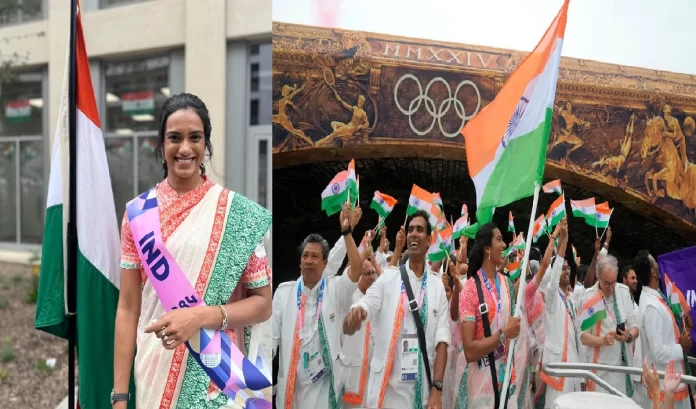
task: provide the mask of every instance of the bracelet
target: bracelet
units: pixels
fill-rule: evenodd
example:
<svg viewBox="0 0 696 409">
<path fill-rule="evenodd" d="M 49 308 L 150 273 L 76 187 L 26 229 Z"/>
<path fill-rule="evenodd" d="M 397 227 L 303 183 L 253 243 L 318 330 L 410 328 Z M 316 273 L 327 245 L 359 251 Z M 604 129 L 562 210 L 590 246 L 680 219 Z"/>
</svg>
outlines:
<svg viewBox="0 0 696 409">
<path fill-rule="evenodd" d="M 352 227 L 350 226 L 346 229 L 341 231 L 341 235 L 344 236 L 345 236 L 352 233 Z"/>
<path fill-rule="evenodd" d="M 223 331 L 227 329 L 228 325 L 228 317 L 227 313 L 225 309 L 222 305 L 218 305 L 222 315 L 222 324 L 220 330 Z"/>
</svg>

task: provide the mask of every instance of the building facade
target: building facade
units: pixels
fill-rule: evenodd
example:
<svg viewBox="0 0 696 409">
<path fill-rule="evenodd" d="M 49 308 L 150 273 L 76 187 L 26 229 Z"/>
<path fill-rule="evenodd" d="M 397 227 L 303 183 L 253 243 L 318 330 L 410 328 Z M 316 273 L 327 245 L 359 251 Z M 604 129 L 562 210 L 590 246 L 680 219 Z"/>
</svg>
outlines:
<svg viewBox="0 0 696 409">
<path fill-rule="evenodd" d="M 214 181 L 247 196 L 271 210 L 271 0 L 81 0 L 82 19 L 93 84 L 103 130 L 117 217 L 120 222 L 127 201 L 162 179 L 162 168 L 155 156 L 159 110 L 170 95 L 185 91 L 198 95 L 207 105 L 211 115 L 214 156 L 206 164 L 207 173 Z M 42 240 L 51 152 L 62 89 L 69 36 L 69 2 L 62 0 L 16 0 L 23 8 L 0 18 L 0 60 L 11 62 L 17 75 L 0 93 L 0 249 L 13 251 L 39 248 Z"/>
</svg>

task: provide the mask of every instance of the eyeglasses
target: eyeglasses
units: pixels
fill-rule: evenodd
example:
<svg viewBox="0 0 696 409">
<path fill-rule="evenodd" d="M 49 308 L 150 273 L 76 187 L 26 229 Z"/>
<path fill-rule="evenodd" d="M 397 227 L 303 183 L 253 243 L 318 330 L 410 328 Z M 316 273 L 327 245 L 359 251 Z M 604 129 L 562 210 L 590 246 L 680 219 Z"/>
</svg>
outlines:
<svg viewBox="0 0 696 409">
<path fill-rule="evenodd" d="M 617 282 L 618 281 L 614 281 L 610 283 L 606 281 L 602 280 L 600 280 L 600 281 L 604 287 L 612 288 L 616 286 Z"/>
</svg>

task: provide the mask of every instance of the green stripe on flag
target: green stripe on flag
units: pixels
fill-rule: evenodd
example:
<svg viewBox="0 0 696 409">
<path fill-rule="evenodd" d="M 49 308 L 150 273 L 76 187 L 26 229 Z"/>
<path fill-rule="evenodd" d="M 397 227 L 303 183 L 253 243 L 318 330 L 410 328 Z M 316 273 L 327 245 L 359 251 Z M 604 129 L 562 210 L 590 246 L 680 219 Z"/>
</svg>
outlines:
<svg viewBox="0 0 696 409">
<path fill-rule="evenodd" d="M 63 230 L 63 204 L 51 206 L 47 209 L 44 227 L 43 244 L 35 321 L 35 328 L 65 339 L 68 337 L 67 321 L 65 318 L 64 283 Z"/>
<path fill-rule="evenodd" d="M 106 402 L 114 385 L 113 376 L 113 371 L 104 371 L 104 362 L 105 356 L 112 356 L 114 349 L 115 325 L 101 325 L 99 331 L 95 330 L 94 323 L 105 322 L 115 322 L 119 290 L 78 250 L 77 268 L 78 272 L 77 289 L 77 353 L 79 365 L 79 390 L 80 402 L 86 403 L 93 402 Z M 135 387 L 133 369 L 131 370 L 129 391 L 134 391 Z M 128 409 L 135 409 L 135 399 L 131 398 L 128 404 Z"/>
<path fill-rule="evenodd" d="M 601 309 L 595 312 L 591 316 L 586 319 L 582 321 L 581 327 L 581 331 L 585 331 L 591 328 L 599 322 L 608 317 L 606 309 Z"/>
<path fill-rule="evenodd" d="M 546 108 L 546 116 L 544 122 L 541 122 L 537 128 L 526 134 L 511 140 L 500 157 L 487 183 L 479 205 L 480 208 L 499 207 L 533 195 L 535 182 L 542 183 L 543 177 L 550 126 L 553 113 L 551 108 Z"/>
<path fill-rule="evenodd" d="M 382 219 L 385 219 L 389 214 L 389 212 L 384 209 L 380 204 L 373 200 L 371 203 L 370 208 L 375 210 Z"/>
</svg>

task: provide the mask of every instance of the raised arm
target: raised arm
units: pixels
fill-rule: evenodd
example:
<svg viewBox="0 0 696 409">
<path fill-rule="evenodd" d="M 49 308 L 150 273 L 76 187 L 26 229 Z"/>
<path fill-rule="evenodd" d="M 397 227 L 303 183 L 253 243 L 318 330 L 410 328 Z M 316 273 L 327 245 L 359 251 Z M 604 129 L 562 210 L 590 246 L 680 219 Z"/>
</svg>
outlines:
<svg viewBox="0 0 696 409">
<path fill-rule="evenodd" d="M 562 254 L 565 254 L 565 251 L 567 243 L 567 220 L 565 217 L 560 223 L 559 234 L 560 238 L 558 254 L 551 268 L 548 284 L 544 289 L 546 308 L 547 313 L 553 314 L 556 309 L 555 305 L 559 299 L 558 295 L 560 278 L 564 261 Z"/>
</svg>

